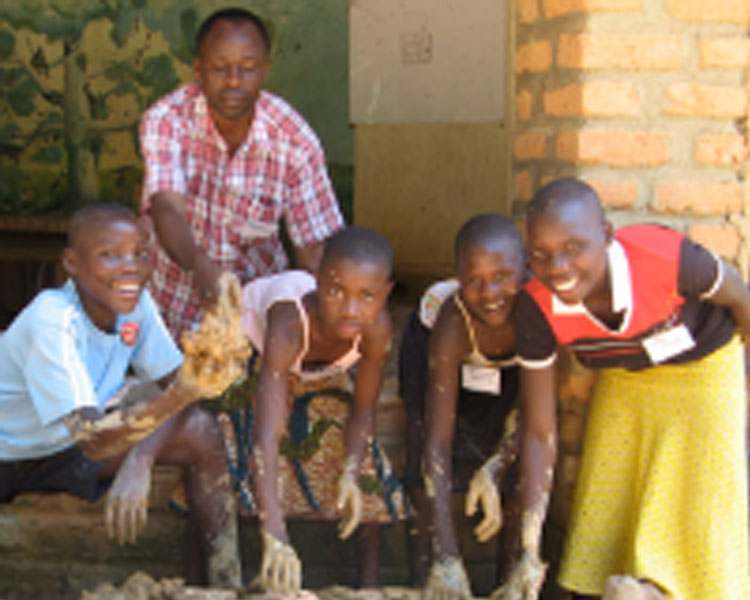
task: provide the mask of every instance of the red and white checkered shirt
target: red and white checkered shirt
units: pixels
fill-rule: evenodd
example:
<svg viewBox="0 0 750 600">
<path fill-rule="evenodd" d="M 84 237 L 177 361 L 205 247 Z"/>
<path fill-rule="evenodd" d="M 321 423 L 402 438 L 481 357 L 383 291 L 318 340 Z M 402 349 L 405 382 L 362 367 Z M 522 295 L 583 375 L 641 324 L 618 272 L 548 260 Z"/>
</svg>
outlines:
<svg viewBox="0 0 750 600">
<path fill-rule="evenodd" d="M 315 132 L 286 101 L 266 91 L 261 91 L 247 140 L 232 155 L 210 116 L 206 99 L 199 85 L 195 83 L 181 87 L 158 101 L 145 112 L 140 125 L 140 144 L 146 167 L 141 209 L 145 215 L 152 194 L 161 191 L 175 191 L 186 198 L 185 215 L 198 245 L 221 268 L 235 272 L 243 283 L 258 276 L 279 272 L 287 266 L 287 259 L 279 238 L 279 221 L 283 218 L 292 243 L 299 248 L 323 240 L 344 225 L 341 213 L 327 173 L 324 154 Z M 157 247 L 151 293 L 162 311 L 167 325 L 175 336 L 200 322 L 201 311 L 192 275 L 177 266 L 161 247 Z"/>
</svg>

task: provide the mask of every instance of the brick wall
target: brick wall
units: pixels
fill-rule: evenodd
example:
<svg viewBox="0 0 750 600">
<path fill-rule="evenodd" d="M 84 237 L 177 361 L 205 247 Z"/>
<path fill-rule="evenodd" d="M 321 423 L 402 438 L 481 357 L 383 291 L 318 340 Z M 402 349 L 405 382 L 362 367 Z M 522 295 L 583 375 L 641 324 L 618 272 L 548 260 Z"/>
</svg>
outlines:
<svg viewBox="0 0 750 600">
<path fill-rule="evenodd" d="M 516 13 L 515 110 L 513 169 L 518 213 L 537 187 L 556 176 L 575 175 L 587 180 L 598 189 L 616 225 L 647 219 L 673 225 L 736 263 L 747 264 L 746 218 L 748 198 L 744 177 L 748 149 L 746 129 L 750 43 L 746 32 L 750 14 L 746 0 L 519 0 Z"/>
<path fill-rule="evenodd" d="M 515 5 L 514 143 L 513 148 L 514 208 L 518 218 L 536 188 L 558 176 L 577 176 L 591 183 L 601 195 L 611 221 L 617 226 L 639 221 L 659 222 L 675 227 L 747 271 L 750 255 L 750 189 L 747 184 L 748 146 L 747 132 L 750 46 L 750 3 L 745 0 L 519 0 Z M 577 470 L 581 436 L 592 375 L 565 358 L 560 377 L 560 454 L 547 535 L 551 555 L 558 553 Z"/>
</svg>

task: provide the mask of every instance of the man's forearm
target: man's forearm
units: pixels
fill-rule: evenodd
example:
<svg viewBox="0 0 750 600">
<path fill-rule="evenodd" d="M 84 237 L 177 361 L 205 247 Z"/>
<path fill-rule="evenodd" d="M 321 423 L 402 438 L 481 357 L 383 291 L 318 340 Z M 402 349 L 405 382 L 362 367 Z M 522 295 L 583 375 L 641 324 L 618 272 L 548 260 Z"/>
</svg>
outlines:
<svg viewBox="0 0 750 600">
<path fill-rule="evenodd" d="M 204 254 L 196 243 L 193 233 L 181 208 L 185 200 L 183 196 L 174 192 L 158 192 L 151 197 L 148 214 L 152 220 L 159 243 L 163 247 L 167 254 L 177 265 L 186 270 L 191 271 L 195 270 L 197 263 Z"/>
<path fill-rule="evenodd" d="M 317 273 L 322 255 L 324 246 L 324 242 L 315 242 L 307 246 L 295 248 L 295 268 L 306 270 L 313 274 Z"/>
</svg>

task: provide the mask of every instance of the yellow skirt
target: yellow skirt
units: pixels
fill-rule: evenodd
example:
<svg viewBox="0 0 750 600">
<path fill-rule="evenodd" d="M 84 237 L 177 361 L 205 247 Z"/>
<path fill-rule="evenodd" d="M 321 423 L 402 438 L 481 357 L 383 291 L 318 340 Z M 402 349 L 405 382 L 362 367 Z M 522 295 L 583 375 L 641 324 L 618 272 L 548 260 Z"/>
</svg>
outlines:
<svg viewBox="0 0 750 600">
<path fill-rule="evenodd" d="M 660 366 L 637 372 L 620 369 L 601 369 L 590 408 L 582 459 L 559 578 L 561 586 L 583 594 L 600 595 L 609 575 L 622 573 L 652 581 L 667 591 L 668 597 L 680 600 L 749 600 L 750 596 L 747 469 L 745 437 L 747 419 L 743 349 L 736 338 L 707 357 L 684 365 Z"/>
</svg>

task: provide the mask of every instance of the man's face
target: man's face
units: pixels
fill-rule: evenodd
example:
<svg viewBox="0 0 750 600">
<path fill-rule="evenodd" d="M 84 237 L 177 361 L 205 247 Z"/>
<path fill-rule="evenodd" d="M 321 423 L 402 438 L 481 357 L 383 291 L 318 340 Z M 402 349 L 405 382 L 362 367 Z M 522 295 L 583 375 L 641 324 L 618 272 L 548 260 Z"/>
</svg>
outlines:
<svg viewBox="0 0 750 600">
<path fill-rule="evenodd" d="M 73 246 L 64 250 L 64 266 L 75 281 L 83 307 L 92 322 L 103 330 L 107 330 L 114 324 L 117 313 L 130 313 L 136 306 L 143 289 L 149 278 L 152 270 L 150 249 L 147 235 L 134 219 L 116 219 L 93 223 L 99 227 L 93 227 L 79 235 Z"/>
<path fill-rule="evenodd" d="M 524 262 L 520 249 L 515 243 L 501 239 L 491 240 L 467 248 L 457 260 L 457 275 L 461 285 L 460 295 L 467 309 L 475 319 L 489 327 L 500 327 L 506 322 L 512 309 L 514 299 L 520 288 L 523 275 Z"/>
<path fill-rule="evenodd" d="M 392 287 L 387 270 L 379 262 L 356 262 L 346 259 L 330 259 L 321 268 L 318 274 L 318 288 L 320 313 L 324 329 L 339 340 L 351 340 L 361 333 L 364 326 L 373 322 L 383 308 Z"/>
<path fill-rule="evenodd" d="M 207 99 L 212 117 L 227 120 L 236 120 L 252 117 L 255 103 L 267 77 L 270 66 L 269 56 L 261 34 L 252 23 L 234 24 L 227 20 L 219 20 L 211 28 L 198 49 L 199 54 L 194 63 L 194 74 L 201 84 Z"/>
<path fill-rule="evenodd" d="M 536 277 L 566 304 L 576 304 L 590 298 L 607 287 L 607 260 L 606 249 L 612 237 L 610 224 L 602 220 L 601 215 L 581 204 L 572 203 L 561 207 L 557 210 L 542 214 L 530 215 L 527 224 L 527 246 L 530 266 Z"/>
</svg>

